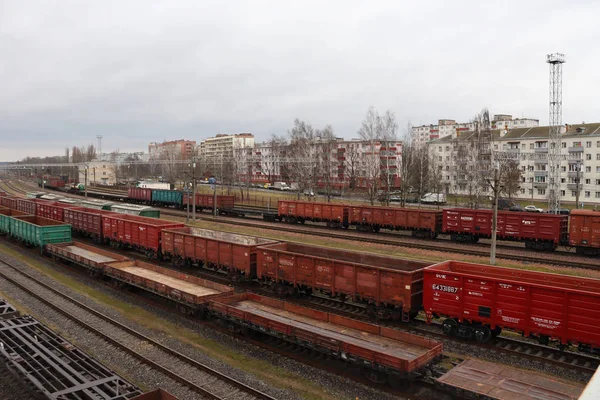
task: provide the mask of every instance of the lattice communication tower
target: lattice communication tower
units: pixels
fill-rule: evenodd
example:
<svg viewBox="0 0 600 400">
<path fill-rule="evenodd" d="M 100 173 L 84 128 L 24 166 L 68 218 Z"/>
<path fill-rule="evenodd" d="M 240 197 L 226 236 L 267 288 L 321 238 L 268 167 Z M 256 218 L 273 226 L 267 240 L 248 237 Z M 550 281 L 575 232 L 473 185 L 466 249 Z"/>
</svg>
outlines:
<svg viewBox="0 0 600 400">
<path fill-rule="evenodd" d="M 560 190 L 561 184 L 560 180 L 561 144 L 562 112 L 562 66 L 565 62 L 565 56 L 561 53 L 548 54 L 546 60 L 550 67 L 549 82 L 549 133 L 548 164 L 549 168 L 548 203 L 548 212 L 553 213 L 558 213 L 560 208 Z"/>
</svg>

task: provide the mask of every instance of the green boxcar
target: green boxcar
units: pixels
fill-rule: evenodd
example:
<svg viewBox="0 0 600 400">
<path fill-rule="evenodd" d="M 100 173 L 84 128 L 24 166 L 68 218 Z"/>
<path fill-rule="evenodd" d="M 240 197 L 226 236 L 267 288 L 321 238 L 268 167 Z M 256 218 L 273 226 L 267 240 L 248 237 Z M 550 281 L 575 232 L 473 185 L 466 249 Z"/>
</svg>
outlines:
<svg viewBox="0 0 600 400">
<path fill-rule="evenodd" d="M 40 217 L 31 216 L 20 216 L 10 217 L 10 230 L 9 235 L 14 238 L 18 239 L 26 244 L 42 248 L 49 243 L 60 243 L 72 241 L 71 232 L 71 225 Z"/>
<path fill-rule="evenodd" d="M 10 220 L 15 216 L 24 216 L 28 215 L 27 213 L 20 211 L 4 207 L 0 207 L 0 233 L 5 233 L 3 234 L 9 233 L 10 229 Z"/>
<path fill-rule="evenodd" d="M 130 204 L 119 204 L 111 206 L 111 211 L 119 213 L 148 217 L 153 218 L 160 218 L 160 210 L 147 206 L 138 205 Z"/>
<path fill-rule="evenodd" d="M 182 204 L 183 197 L 183 193 L 179 191 L 164 190 L 154 189 L 152 192 L 152 203 L 155 204 L 170 206 L 173 206 L 177 208 L 181 208 Z"/>
</svg>

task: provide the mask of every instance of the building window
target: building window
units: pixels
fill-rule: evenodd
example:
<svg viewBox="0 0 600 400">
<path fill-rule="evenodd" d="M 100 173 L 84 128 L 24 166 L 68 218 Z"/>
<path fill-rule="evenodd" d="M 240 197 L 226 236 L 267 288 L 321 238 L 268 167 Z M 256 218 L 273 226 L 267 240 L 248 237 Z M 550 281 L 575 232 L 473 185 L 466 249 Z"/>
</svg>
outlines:
<svg viewBox="0 0 600 400">
<path fill-rule="evenodd" d="M 573 142 L 572 147 L 578 148 L 583 146 L 582 145 L 581 142 Z"/>
<path fill-rule="evenodd" d="M 576 191 L 572 191 L 571 194 L 572 197 L 576 197 Z"/>
<path fill-rule="evenodd" d="M 600 166 L 597 166 L 596 169 L 596 173 L 600 173 Z"/>
<path fill-rule="evenodd" d="M 438 159 L 441 163 L 442 160 L 442 156 L 439 156 Z"/>
<path fill-rule="evenodd" d="M 522 147 L 523 151 L 524 150 L 526 149 L 526 145 L 524 142 L 521 147 Z"/>
<path fill-rule="evenodd" d="M 600 160 L 600 153 L 599 153 L 597 154 L 596 155 L 596 160 Z"/>
<path fill-rule="evenodd" d="M 595 192 L 595 196 L 596 198 L 600 198 L 600 192 Z"/>
<path fill-rule="evenodd" d="M 538 189 L 538 195 L 545 195 L 545 189 Z"/>
<path fill-rule="evenodd" d="M 566 147 L 566 142 L 562 142 L 561 145 L 562 148 L 566 148 L 567 146 Z"/>
<path fill-rule="evenodd" d="M 565 184 L 563 183 L 565 183 L 565 178 L 561 178 L 561 183 Z"/>
<path fill-rule="evenodd" d="M 438 148 L 438 152 L 442 152 L 442 146 L 439 146 Z"/>
<path fill-rule="evenodd" d="M 596 185 L 600 185 L 600 179 L 596 179 Z"/>
<path fill-rule="evenodd" d="M 591 196 L 590 191 L 585 191 L 584 193 L 586 198 L 589 198 Z"/>
<path fill-rule="evenodd" d="M 585 168 L 585 172 L 588 173 L 592 172 L 591 171 L 591 166 L 586 166 Z"/>
<path fill-rule="evenodd" d="M 597 141 L 597 146 L 595 147 L 600 148 L 600 141 Z"/>
<path fill-rule="evenodd" d="M 561 170 L 562 172 L 566 172 L 566 166 L 561 166 Z"/>
<path fill-rule="evenodd" d="M 591 179 L 585 179 L 585 184 L 589 184 L 588 185 L 591 183 Z"/>
<path fill-rule="evenodd" d="M 560 193 L 560 194 L 563 198 L 565 195 L 565 190 L 561 190 Z"/>
<path fill-rule="evenodd" d="M 591 148 L 592 146 L 592 142 L 590 141 L 586 141 L 586 148 Z"/>
<path fill-rule="evenodd" d="M 592 155 L 590 154 L 586 154 L 586 160 L 591 160 L 592 159 Z"/>
<path fill-rule="evenodd" d="M 534 145 L 532 142 L 530 145 L 530 149 L 534 149 Z"/>
</svg>

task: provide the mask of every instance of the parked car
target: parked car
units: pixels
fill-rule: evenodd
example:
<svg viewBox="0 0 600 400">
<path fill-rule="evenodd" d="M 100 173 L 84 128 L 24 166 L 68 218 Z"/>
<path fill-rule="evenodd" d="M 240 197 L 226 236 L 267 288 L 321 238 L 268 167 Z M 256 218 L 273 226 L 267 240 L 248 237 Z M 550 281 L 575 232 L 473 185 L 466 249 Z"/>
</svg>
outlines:
<svg viewBox="0 0 600 400">
<path fill-rule="evenodd" d="M 539 208 L 534 205 L 527 205 L 524 209 L 525 211 L 530 212 L 535 212 L 542 213 L 543 211 L 543 209 Z"/>
<path fill-rule="evenodd" d="M 508 208 L 509 211 L 522 212 L 525 210 L 519 205 L 517 204 L 514 205 Z"/>
</svg>

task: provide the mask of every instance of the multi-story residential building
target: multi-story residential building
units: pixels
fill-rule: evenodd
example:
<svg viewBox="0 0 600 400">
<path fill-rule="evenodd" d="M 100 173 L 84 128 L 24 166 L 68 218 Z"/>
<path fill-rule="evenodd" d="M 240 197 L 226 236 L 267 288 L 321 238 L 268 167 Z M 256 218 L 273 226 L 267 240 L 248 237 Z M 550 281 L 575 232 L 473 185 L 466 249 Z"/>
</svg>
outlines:
<svg viewBox="0 0 600 400">
<path fill-rule="evenodd" d="M 326 176 L 333 187 L 342 188 L 357 188 L 366 187 L 370 176 L 377 175 L 390 178 L 390 186 L 396 188 L 400 183 L 400 173 L 402 162 L 402 142 L 396 141 L 389 143 L 378 141 L 371 142 L 355 139 L 350 141 L 337 138 L 334 142 L 315 141 L 307 153 L 315 165 L 315 187 L 323 186 Z M 253 182 L 270 183 L 277 181 L 284 181 L 288 182 L 293 179 L 289 169 L 298 167 L 298 163 L 307 161 L 294 160 L 294 153 L 287 144 L 271 142 L 265 142 L 255 145 L 251 152 L 246 149 L 238 149 L 235 153 L 238 166 L 238 175 L 245 180 L 249 174 Z"/>
<path fill-rule="evenodd" d="M 475 122 L 458 123 L 454 120 L 446 119 L 439 119 L 437 125 L 425 125 L 412 127 L 412 140 L 415 145 L 421 146 L 430 141 L 434 140 L 458 133 L 472 131 L 475 129 Z M 535 127 L 539 126 L 539 120 L 527 118 L 518 118 L 514 119 L 512 115 L 500 114 L 495 114 L 491 122 L 493 129 L 504 129 L 527 128 Z"/>
<path fill-rule="evenodd" d="M 600 202 L 600 123 L 585 124 L 563 125 L 561 132 L 560 196 L 565 201 L 574 202 L 578 196 L 581 202 Z M 520 198 L 542 200 L 546 199 L 548 194 L 548 152 L 552 147 L 549 138 L 549 126 L 528 128 L 498 129 L 492 131 L 491 149 L 501 157 L 514 159 L 522 172 L 520 189 L 516 195 Z M 474 171 L 490 168 L 481 164 L 481 160 L 490 160 L 476 153 L 481 139 L 473 130 L 463 133 L 453 134 L 428 143 L 431 160 L 438 169 L 442 184 L 448 193 L 464 195 L 472 189 Z M 489 190 L 485 185 L 479 189 L 484 193 Z"/>
<path fill-rule="evenodd" d="M 150 158 L 167 157 L 171 159 L 188 159 L 193 156 L 196 148 L 196 142 L 182 139 L 178 140 L 170 141 L 165 141 L 161 143 L 155 142 L 150 143 L 148 147 L 148 153 Z"/>
<path fill-rule="evenodd" d="M 236 134 L 218 134 L 214 137 L 203 139 L 198 147 L 198 153 L 202 159 L 207 159 L 222 158 L 227 159 L 233 157 L 234 150 L 254 147 L 254 135 L 250 133 L 240 133 Z"/>
</svg>

